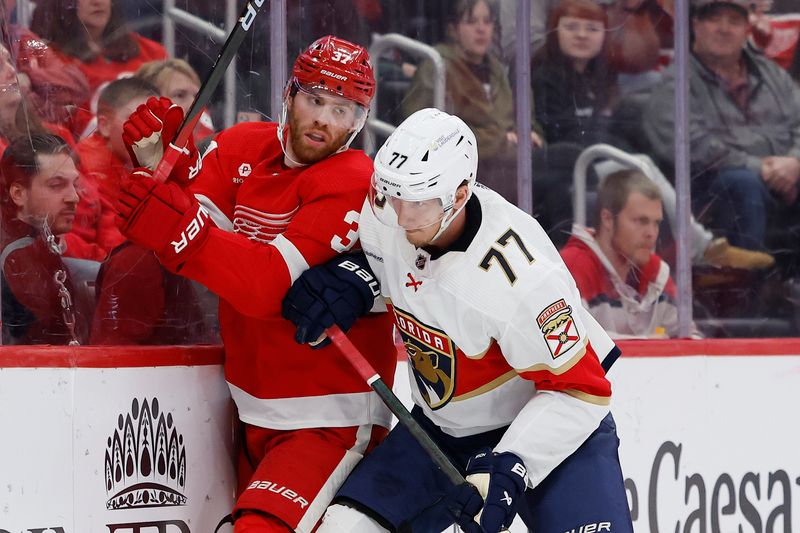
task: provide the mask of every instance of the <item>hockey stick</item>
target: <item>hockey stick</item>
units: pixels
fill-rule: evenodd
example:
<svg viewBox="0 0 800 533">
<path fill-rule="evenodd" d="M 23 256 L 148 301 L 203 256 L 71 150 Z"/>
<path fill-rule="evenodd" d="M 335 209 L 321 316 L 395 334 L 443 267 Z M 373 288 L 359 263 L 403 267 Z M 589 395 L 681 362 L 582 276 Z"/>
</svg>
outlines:
<svg viewBox="0 0 800 533">
<path fill-rule="evenodd" d="M 202 85 L 174 138 L 171 140 L 171 144 L 177 147 L 184 146 L 192 134 L 204 108 L 208 103 L 224 75 L 233 58 L 236 54 L 244 38 L 250 29 L 256 16 L 266 0 L 248 0 L 236 24 L 223 45 L 210 73 Z M 178 158 L 181 153 L 180 149 L 171 149 L 166 151 L 155 170 L 154 179 L 159 182 L 165 182 L 176 163 Z"/>
<path fill-rule="evenodd" d="M 341 330 L 336 324 L 324 330 L 326 334 L 358 373 L 378 395 L 384 403 L 412 435 L 436 465 L 455 486 L 460 486 L 468 482 L 439 447 L 413 417 L 399 399 L 385 383 L 359 350 Z M 502 533 L 508 533 L 506 529 Z"/>
</svg>

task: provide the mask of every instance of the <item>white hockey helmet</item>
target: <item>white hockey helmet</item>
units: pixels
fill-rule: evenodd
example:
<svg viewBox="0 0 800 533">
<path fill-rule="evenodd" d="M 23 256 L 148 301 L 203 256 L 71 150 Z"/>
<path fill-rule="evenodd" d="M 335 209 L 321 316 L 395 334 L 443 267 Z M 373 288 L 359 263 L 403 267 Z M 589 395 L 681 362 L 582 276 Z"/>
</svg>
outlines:
<svg viewBox="0 0 800 533">
<path fill-rule="evenodd" d="M 402 227 L 407 230 L 419 229 L 442 221 L 441 227 L 432 240 L 436 239 L 446 228 L 458 212 L 452 212 L 457 189 L 466 181 L 470 195 L 476 180 L 478 157 L 476 138 L 470 128 L 458 117 L 433 108 L 427 108 L 416 112 L 407 118 L 388 138 L 375 157 L 370 201 L 377 218 L 387 225 Z M 416 216 L 404 221 L 399 209 L 409 209 L 416 212 Z"/>
</svg>

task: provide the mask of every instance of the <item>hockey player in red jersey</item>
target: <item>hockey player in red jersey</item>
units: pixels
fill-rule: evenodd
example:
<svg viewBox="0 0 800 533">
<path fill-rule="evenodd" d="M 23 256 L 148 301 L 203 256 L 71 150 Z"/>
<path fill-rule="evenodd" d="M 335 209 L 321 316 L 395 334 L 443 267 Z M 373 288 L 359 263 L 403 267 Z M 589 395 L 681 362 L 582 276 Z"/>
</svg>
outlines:
<svg viewBox="0 0 800 533">
<path fill-rule="evenodd" d="M 492 191 L 476 185 L 478 153 L 474 134 L 461 119 L 433 108 L 416 111 L 391 134 L 376 156 L 370 197 L 361 211 L 359 239 L 372 271 L 390 307 L 407 352 L 413 402 L 412 415 L 470 482 L 455 488 L 401 423 L 395 426 L 388 437 L 348 476 L 317 533 L 387 533 L 391 531 L 440 532 L 456 521 L 468 533 L 497 533 L 509 527 L 517 512 L 530 530 L 538 533 L 589 532 L 633 532 L 617 450 L 616 428 L 609 410 L 611 386 L 604 373 L 619 355 L 618 348 L 583 306 L 573 278 L 539 223 Z M 284 315 L 298 325 L 299 342 L 315 341 L 334 316 L 348 316 L 333 299 L 330 314 L 307 310 L 328 306 L 328 293 L 318 288 L 329 269 L 328 265 L 305 272 L 285 297 Z M 306 278 L 313 278 L 316 290 L 308 292 Z"/>
<path fill-rule="evenodd" d="M 334 493 L 361 457 L 386 433 L 391 421 L 389 412 L 334 348 L 315 349 L 295 343 L 295 327 L 281 318 L 281 302 L 288 288 L 307 269 L 348 251 L 356 244 L 359 212 L 369 187 L 373 162 L 362 152 L 348 147 L 365 122 L 375 83 L 366 49 L 330 35 L 316 41 L 296 59 L 286 90 L 280 123 L 243 123 L 217 134 L 199 161 L 193 143 L 180 148 L 169 145 L 183 114 L 164 100 L 151 100 L 132 115 L 125 127 L 125 137 L 138 164 L 152 170 L 165 149 L 181 149 L 181 158 L 166 184 L 155 183 L 147 169 L 135 170 L 118 204 L 123 232 L 130 240 L 155 251 L 164 267 L 203 284 L 220 296 L 219 320 L 226 354 L 225 375 L 245 429 L 240 464 L 240 493 L 233 513 L 235 532 L 312 532 Z M 383 312 L 354 326 L 349 336 L 366 352 L 384 379 L 392 380 L 397 355 L 391 337 L 390 317 Z M 347 291 L 359 269 L 338 271 L 339 291 L 364 311 L 372 306 L 377 290 Z"/>
</svg>

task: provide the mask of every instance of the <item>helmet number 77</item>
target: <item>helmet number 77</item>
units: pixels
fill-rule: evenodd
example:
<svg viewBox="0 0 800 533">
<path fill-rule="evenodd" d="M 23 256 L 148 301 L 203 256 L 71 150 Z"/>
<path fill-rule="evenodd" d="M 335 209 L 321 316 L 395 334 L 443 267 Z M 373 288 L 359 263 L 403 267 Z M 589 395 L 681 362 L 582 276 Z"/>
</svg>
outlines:
<svg viewBox="0 0 800 533">
<path fill-rule="evenodd" d="M 401 154 L 397 152 L 392 152 L 392 157 L 389 163 L 390 166 L 394 165 L 397 160 L 400 159 L 402 160 L 395 166 L 399 169 L 407 160 L 408 156 Z"/>
</svg>

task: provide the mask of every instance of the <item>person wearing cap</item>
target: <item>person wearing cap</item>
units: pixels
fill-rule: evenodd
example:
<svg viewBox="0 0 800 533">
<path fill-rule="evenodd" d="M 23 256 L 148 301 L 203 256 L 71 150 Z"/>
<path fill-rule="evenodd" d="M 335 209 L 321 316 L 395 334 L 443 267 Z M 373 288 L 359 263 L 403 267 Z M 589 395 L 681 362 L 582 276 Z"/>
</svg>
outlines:
<svg viewBox="0 0 800 533">
<path fill-rule="evenodd" d="M 798 182 L 800 178 L 800 89 L 786 72 L 767 58 L 750 50 L 746 45 L 750 32 L 749 20 L 750 0 L 693 0 L 691 13 L 692 53 L 689 62 L 690 149 L 693 201 L 695 212 L 707 212 L 711 219 L 711 227 L 726 236 L 731 244 L 751 249 L 763 249 L 768 246 L 767 229 L 773 227 L 786 227 L 797 223 Z M 644 128 L 654 153 L 661 162 L 672 163 L 674 146 L 674 105 L 675 65 L 666 73 L 664 83 L 654 90 L 644 115 Z"/>
<path fill-rule="evenodd" d="M 225 375 L 243 427 L 239 459 L 239 494 L 232 515 L 235 532 L 312 532 L 337 489 L 362 456 L 387 433 L 392 417 L 375 393 L 340 356 L 295 343 L 295 328 L 281 317 L 282 299 L 293 282 L 306 270 L 349 251 L 356 244 L 359 214 L 372 176 L 372 162 L 362 151 L 348 148 L 365 123 L 376 84 L 366 49 L 330 35 L 313 42 L 296 60 L 284 94 L 283 109 L 278 123 L 249 122 L 238 124 L 216 135 L 200 160 L 191 140 L 181 148 L 168 144 L 184 116 L 181 109 L 167 100 L 152 99 L 138 108 L 124 126 L 126 140 L 138 169 L 123 187 L 118 207 L 122 232 L 136 244 L 153 251 L 166 269 L 201 283 L 220 297 L 219 320 L 225 351 Z M 359 322 L 348 333 L 354 344 L 368 356 L 373 367 L 391 384 L 397 360 L 388 313 L 380 313 Z M 150 176 L 164 150 L 180 150 L 179 160 L 167 183 L 158 183 Z M 371 307 L 375 294 L 371 288 L 355 296 L 362 305 Z M 354 262 L 352 270 L 342 271 L 341 283 L 348 285 L 361 270 Z"/>
</svg>

